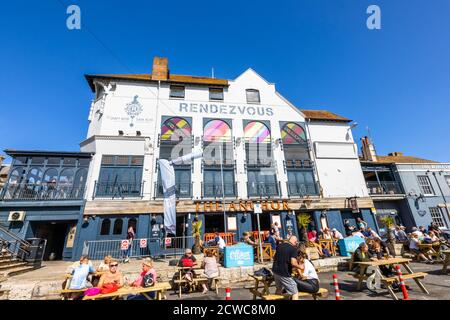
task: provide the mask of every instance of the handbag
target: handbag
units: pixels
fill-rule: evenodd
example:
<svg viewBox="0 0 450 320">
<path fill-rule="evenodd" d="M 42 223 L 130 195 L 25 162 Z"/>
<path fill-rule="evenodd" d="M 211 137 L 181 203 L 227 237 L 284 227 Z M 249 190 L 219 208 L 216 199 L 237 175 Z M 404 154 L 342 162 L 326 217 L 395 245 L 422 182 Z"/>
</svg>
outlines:
<svg viewBox="0 0 450 320">
<path fill-rule="evenodd" d="M 104 284 L 101 289 L 101 293 L 104 294 L 106 294 L 114 292 L 118 290 L 118 287 L 116 283 L 107 283 L 109 284 Z"/>
<path fill-rule="evenodd" d="M 153 286 L 155 284 L 155 280 L 153 274 L 151 273 L 144 275 L 142 282 L 142 287 L 146 288 L 149 287 Z"/>
<path fill-rule="evenodd" d="M 91 288 L 87 289 L 84 293 L 85 296 L 93 296 L 97 295 L 101 293 L 101 289 L 96 287 Z"/>
</svg>

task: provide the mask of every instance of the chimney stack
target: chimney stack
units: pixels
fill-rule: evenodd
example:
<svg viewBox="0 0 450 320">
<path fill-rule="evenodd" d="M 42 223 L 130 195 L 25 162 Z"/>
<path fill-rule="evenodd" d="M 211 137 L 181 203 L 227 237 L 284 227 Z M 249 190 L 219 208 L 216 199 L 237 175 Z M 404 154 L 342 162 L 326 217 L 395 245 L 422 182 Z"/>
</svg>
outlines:
<svg viewBox="0 0 450 320">
<path fill-rule="evenodd" d="M 362 144 L 362 148 L 363 160 L 367 161 L 371 161 L 376 162 L 377 160 L 377 158 L 374 146 L 371 142 L 369 138 L 366 136 L 362 138 L 361 137 Z"/>
<path fill-rule="evenodd" d="M 168 58 L 162 57 L 154 57 L 153 63 L 152 74 L 152 80 L 160 80 L 164 81 L 168 80 L 169 73 L 168 66 Z"/>
</svg>

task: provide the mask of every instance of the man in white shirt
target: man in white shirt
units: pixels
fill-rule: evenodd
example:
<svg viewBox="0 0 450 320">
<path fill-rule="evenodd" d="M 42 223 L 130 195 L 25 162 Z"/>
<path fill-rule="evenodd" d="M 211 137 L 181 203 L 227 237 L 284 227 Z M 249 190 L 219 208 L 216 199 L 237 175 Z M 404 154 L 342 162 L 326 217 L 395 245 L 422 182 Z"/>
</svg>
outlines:
<svg viewBox="0 0 450 320">
<path fill-rule="evenodd" d="M 226 246 L 226 244 L 224 240 L 217 231 L 215 235 L 215 240 L 220 252 L 223 252 L 223 250 Z"/>
</svg>

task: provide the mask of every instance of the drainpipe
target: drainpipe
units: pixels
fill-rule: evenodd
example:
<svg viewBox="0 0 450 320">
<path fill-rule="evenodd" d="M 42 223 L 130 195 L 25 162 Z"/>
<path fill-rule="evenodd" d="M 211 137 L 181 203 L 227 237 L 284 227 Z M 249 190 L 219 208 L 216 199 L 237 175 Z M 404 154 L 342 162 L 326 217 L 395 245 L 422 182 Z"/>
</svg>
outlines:
<svg viewBox="0 0 450 320">
<path fill-rule="evenodd" d="M 155 164 L 156 167 L 157 165 L 155 158 L 156 156 L 155 151 L 158 141 L 157 142 L 158 122 L 159 101 L 160 91 L 160 85 L 161 81 L 159 79 L 158 81 L 158 87 L 157 94 L 156 109 L 155 122 L 155 127 L 153 139 L 153 160 Z M 155 177 L 158 174 L 153 171 L 153 167 L 152 166 L 150 190 L 155 187 L 154 185 Z M 152 197 L 152 192 L 150 191 L 150 197 Z M 157 190 L 153 190 L 153 195 L 156 191 Z"/>
<path fill-rule="evenodd" d="M 313 157 L 314 153 L 312 143 L 311 145 L 311 150 L 309 150 L 311 159 L 314 159 L 314 172 L 317 177 L 317 181 L 319 190 L 319 198 L 320 196 L 320 190 L 322 189 L 318 171 L 317 168 L 317 163 L 315 157 Z M 311 119 L 306 119 L 308 123 L 307 127 L 306 125 L 309 140 L 312 142 L 311 133 L 310 135 L 309 125 L 311 121 Z M 322 196 L 323 198 L 323 194 L 322 192 Z"/>
</svg>

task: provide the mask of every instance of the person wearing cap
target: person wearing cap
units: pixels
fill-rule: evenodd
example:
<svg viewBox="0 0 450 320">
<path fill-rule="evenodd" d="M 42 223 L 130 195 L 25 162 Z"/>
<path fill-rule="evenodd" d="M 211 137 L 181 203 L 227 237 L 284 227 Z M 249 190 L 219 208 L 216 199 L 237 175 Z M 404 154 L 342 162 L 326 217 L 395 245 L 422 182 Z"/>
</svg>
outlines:
<svg viewBox="0 0 450 320">
<path fill-rule="evenodd" d="M 129 283 L 130 286 L 137 287 L 142 287 L 143 285 L 144 277 L 147 275 L 151 274 L 155 283 L 156 283 L 157 275 L 156 271 L 153 266 L 153 261 L 149 258 L 144 258 L 142 264 L 142 270 L 139 276 L 133 281 Z"/>
<path fill-rule="evenodd" d="M 332 237 L 335 239 L 340 240 L 344 238 L 342 234 L 335 228 L 332 228 L 331 231 Z"/>
<path fill-rule="evenodd" d="M 405 228 L 404 226 L 396 226 L 394 233 L 396 240 L 400 243 L 404 243 L 408 241 L 408 238 L 406 233 L 405 230 L 404 232 Z"/>
</svg>

